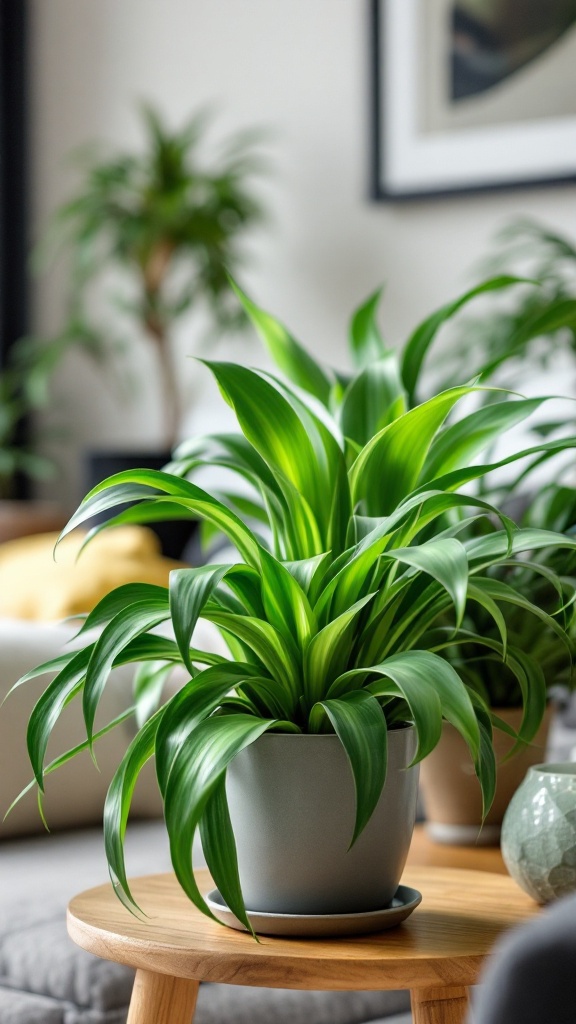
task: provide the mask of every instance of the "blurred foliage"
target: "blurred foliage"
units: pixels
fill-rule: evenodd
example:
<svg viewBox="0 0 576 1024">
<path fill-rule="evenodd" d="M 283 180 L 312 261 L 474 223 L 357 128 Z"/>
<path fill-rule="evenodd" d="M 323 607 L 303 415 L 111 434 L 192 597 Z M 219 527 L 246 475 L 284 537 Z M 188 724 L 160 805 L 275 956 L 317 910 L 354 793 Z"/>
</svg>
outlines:
<svg viewBox="0 0 576 1024">
<path fill-rule="evenodd" d="M 526 285 L 518 287 L 508 294 L 504 303 L 490 303 L 479 313 L 461 319 L 452 347 L 449 372 L 442 383 L 446 385 L 467 375 L 480 374 L 486 379 L 501 368 L 510 375 L 527 366 L 540 366 L 547 369 L 560 353 L 573 360 L 574 379 L 568 382 L 574 393 L 576 383 L 576 247 L 571 241 L 533 220 L 524 218 L 513 220 L 496 236 L 492 250 L 477 268 L 479 280 L 490 274 L 514 274 L 526 278 Z"/>
<path fill-rule="evenodd" d="M 14 497 L 17 475 L 32 479 L 43 479 L 52 475 L 54 468 L 50 461 L 34 452 L 26 441 L 26 422 L 28 417 L 45 403 L 46 387 L 47 380 L 45 375 L 43 361 L 37 355 L 35 347 L 28 346 L 26 338 L 11 349 L 7 366 L 0 371 L 0 499 Z M 48 348 L 42 355 L 47 359 L 49 355 Z"/>
<path fill-rule="evenodd" d="M 572 642 L 576 644 L 576 616 L 574 612 L 574 597 L 576 581 L 576 558 L 574 552 L 557 549 L 535 554 L 523 564 L 517 561 L 493 570 L 492 575 L 498 582 L 519 592 L 526 601 L 540 608 L 562 625 Z M 528 616 L 519 605 L 507 603 L 502 610 L 510 643 L 521 650 L 541 668 L 549 688 L 558 694 L 562 688 L 572 690 L 576 683 L 574 662 L 561 631 L 552 630 L 549 621 Z M 468 685 L 493 708 L 521 707 L 523 698 L 518 680 L 507 665 L 479 645 L 472 642 L 447 657 Z M 540 530 L 554 530 L 576 536 L 576 489 L 551 483 L 533 496 L 520 521 L 521 527 Z M 478 605 L 468 605 L 464 626 L 472 633 L 497 640 L 498 632 L 486 611 Z M 480 535 L 477 524 L 474 533 Z"/>
<path fill-rule="evenodd" d="M 478 313 L 461 318 L 454 333 L 450 357 L 450 370 L 440 386 L 448 386 L 465 375 L 478 377 L 487 383 L 514 386 L 519 379 L 561 367 L 564 377 L 564 394 L 576 398 L 576 247 L 570 240 L 535 221 L 522 218 L 510 222 L 496 237 L 493 250 L 481 263 L 477 273 L 515 274 L 527 278 L 527 283 L 510 290 L 503 301 L 488 302 Z M 547 456 L 535 458 L 518 473 L 496 483 L 485 482 L 481 491 L 488 500 L 497 500 L 525 527 L 576 534 L 575 460 L 546 468 Z M 511 640 L 539 662 L 551 687 L 560 683 L 573 688 L 574 677 L 569 655 L 560 637 L 542 622 L 530 622 L 518 607 L 508 606 L 504 614 Z M 539 556 L 528 565 L 499 569 L 500 580 L 518 587 L 528 600 L 556 615 L 565 601 L 546 576 L 553 569 L 569 592 L 576 579 L 576 558 L 567 552 L 554 551 Z M 459 652 L 458 668 L 470 685 L 495 707 L 519 706 L 522 700 L 518 684 L 510 671 L 473 644 Z M 544 439 L 576 432 L 576 401 L 572 417 L 550 419 L 532 426 L 532 431 Z M 467 625 L 476 632 L 495 636 L 493 625 L 477 606 Z M 570 634 L 576 641 L 576 620 L 572 613 Z M 494 402 L 494 394 L 486 393 L 485 403 Z M 478 522 L 474 528 L 480 532 L 483 526 Z"/>
<path fill-rule="evenodd" d="M 247 182 L 265 167 L 256 147 L 262 133 L 244 131 L 231 136 L 207 165 L 200 153 L 206 141 L 209 118 L 206 112 L 197 114 L 179 130 L 170 130 L 152 106 L 141 107 L 146 142 L 141 153 L 120 152 L 103 161 L 85 152 L 80 162 L 82 181 L 78 194 L 56 211 L 46 237 L 35 255 L 35 267 L 43 269 L 59 250 L 67 250 L 70 260 L 70 286 L 67 315 L 63 330 L 47 344 L 44 338 L 27 339 L 27 347 L 47 350 L 38 360 L 47 371 L 69 346 L 80 346 L 100 359 L 109 357 L 113 348 L 110 328 L 99 324 L 89 308 L 95 285 L 112 272 L 115 286 L 124 281 L 126 295 L 109 297 L 115 323 L 127 315 L 154 343 L 157 353 L 163 397 L 166 445 L 173 446 L 181 415 L 181 393 L 172 363 L 171 332 L 176 321 L 201 299 L 208 307 L 211 323 L 219 330 L 244 325 L 239 305 L 229 285 L 228 272 L 236 270 L 241 260 L 239 242 L 246 229 L 262 218 L 263 209 Z"/>
</svg>

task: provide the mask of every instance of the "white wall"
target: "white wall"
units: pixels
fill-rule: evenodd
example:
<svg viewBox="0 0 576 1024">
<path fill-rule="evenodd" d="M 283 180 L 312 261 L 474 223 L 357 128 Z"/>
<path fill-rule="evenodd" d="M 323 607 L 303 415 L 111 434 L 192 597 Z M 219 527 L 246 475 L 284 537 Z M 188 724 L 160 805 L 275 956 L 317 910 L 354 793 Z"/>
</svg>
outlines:
<svg viewBox="0 0 576 1024">
<path fill-rule="evenodd" d="M 68 151 L 89 140 L 102 139 L 113 145 L 136 145 L 140 139 L 134 107 L 137 98 L 153 99 L 177 125 L 196 107 L 213 101 L 219 110 L 215 134 L 255 123 L 273 128 L 275 175 L 264 187 L 274 221 L 251 238 L 252 265 L 243 278 L 255 297 L 289 324 L 294 332 L 322 357 L 346 364 L 345 329 L 351 308 L 382 280 L 387 282 L 384 322 L 390 340 L 399 341 L 415 320 L 465 285 L 467 269 L 485 250 L 490 236 L 509 217 L 524 212 L 576 235 L 576 188 L 570 187 L 464 197 L 391 206 L 368 201 L 369 87 L 368 5 L 364 0 L 33 0 L 33 84 L 34 226 L 37 233 L 56 204 L 67 197 L 75 177 L 62 163 Z M 59 373 L 55 388 L 56 404 L 73 424 L 73 434 L 61 446 L 64 474 L 57 490 L 68 503 L 79 497 L 79 452 L 84 446 L 110 442 L 152 444 L 159 433 L 153 365 L 139 344 L 134 359 L 146 378 L 138 403 L 128 404 L 82 359 L 70 357 Z M 38 330 L 56 330 L 62 310 L 63 266 L 38 282 L 35 313 Z M 187 427 L 214 423 L 213 395 L 194 370 L 196 405 Z M 193 322 L 181 343 L 183 351 L 195 352 L 197 327 Z M 242 354 L 251 362 L 260 356 L 256 344 L 245 341 Z"/>
</svg>

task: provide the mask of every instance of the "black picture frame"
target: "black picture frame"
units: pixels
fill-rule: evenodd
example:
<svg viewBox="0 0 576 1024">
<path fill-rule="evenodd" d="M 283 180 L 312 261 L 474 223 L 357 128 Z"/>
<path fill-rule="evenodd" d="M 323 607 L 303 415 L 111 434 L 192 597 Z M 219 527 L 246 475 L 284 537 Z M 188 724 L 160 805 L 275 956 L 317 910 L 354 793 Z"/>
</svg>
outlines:
<svg viewBox="0 0 576 1024">
<path fill-rule="evenodd" d="M 389 202 L 449 197 L 476 193 L 573 185 L 576 181 L 576 117 L 544 118 L 499 124 L 457 132 L 424 133 L 417 127 L 417 88 L 414 80 L 418 67 L 418 47 L 423 45 L 418 29 L 418 18 L 423 0 L 370 0 L 371 98 L 371 129 L 370 194 L 372 199 Z"/>
</svg>

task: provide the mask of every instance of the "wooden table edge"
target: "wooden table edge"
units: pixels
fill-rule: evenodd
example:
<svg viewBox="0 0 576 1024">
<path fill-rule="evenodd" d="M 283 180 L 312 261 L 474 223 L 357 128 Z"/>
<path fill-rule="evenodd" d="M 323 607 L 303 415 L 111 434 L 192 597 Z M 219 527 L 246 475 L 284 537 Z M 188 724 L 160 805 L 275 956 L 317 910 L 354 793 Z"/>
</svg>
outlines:
<svg viewBox="0 0 576 1024">
<path fill-rule="evenodd" d="M 193 981 L 304 990 L 361 991 L 409 990 L 452 986 L 456 983 L 468 987 L 476 983 L 487 954 L 481 954 L 462 957 L 458 962 L 457 979 L 447 969 L 447 956 L 417 960 L 418 981 L 416 986 L 414 971 L 405 961 L 387 961 L 385 966 L 379 957 L 356 960 L 344 957 L 324 965 L 323 980 L 319 978 L 317 963 L 312 955 L 286 960 L 247 955 L 244 949 L 235 954 L 227 950 L 223 955 L 215 951 L 190 952 L 166 942 L 156 941 L 153 952 L 146 949 L 146 941 L 119 935 L 115 932 L 84 923 L 67 909 L 67 927 L 70 938 L 79 946 L 93 955 L 137 969 Z M 265 941 L 276 941 L 270 937 L 263 937 Z"/>
</svg>

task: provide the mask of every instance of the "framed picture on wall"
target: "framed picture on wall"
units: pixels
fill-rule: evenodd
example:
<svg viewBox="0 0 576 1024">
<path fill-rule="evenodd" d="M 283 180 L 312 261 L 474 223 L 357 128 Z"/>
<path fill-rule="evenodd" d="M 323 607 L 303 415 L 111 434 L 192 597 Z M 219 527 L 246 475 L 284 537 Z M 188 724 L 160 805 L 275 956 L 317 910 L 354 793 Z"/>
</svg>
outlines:
<svg viewBox="0 0 576 1024">
<path fill-rule="evenodd" d="M 374 70 L 374 122 L 373 197 L 386 200 L 576 181 L 576 0 L 372 0 L 372 31 Z"/>
</svg>

